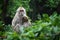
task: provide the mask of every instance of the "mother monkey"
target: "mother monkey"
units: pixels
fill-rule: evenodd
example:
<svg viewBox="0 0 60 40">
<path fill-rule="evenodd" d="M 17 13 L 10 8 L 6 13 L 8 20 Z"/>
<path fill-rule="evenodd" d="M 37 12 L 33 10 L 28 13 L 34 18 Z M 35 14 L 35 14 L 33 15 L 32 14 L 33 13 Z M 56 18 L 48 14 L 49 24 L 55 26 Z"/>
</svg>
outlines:
<svg viewBox="0 0 60 40">
<path fill-rule="evenodd" d="M 14 31 L 19 32 L 20 32 L 20 27 L 23 27 L 21 26 L 26 27 L 27 27 L 31 25 L 31 23 L 27 15 L 26 16 L 26 12 L 25 8 L 21 7 L 20 6 L 17 10 L 17 11 L 12 21 L 12 27 Z"/>
</svg>

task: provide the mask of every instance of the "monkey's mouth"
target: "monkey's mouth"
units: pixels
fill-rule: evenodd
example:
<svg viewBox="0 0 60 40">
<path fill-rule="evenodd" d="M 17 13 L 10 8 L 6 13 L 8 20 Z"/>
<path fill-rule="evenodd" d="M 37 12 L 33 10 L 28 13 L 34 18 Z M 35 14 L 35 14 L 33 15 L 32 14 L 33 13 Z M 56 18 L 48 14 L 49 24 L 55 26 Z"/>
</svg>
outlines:
<svg viewBox="0 0 60 40">
<path fill-rule="evenodd" d="M 22 20 L 22 22 L 27 22 L 28 20 L 28 18 L 27 17 L 23 17 Z"/>
</svg>

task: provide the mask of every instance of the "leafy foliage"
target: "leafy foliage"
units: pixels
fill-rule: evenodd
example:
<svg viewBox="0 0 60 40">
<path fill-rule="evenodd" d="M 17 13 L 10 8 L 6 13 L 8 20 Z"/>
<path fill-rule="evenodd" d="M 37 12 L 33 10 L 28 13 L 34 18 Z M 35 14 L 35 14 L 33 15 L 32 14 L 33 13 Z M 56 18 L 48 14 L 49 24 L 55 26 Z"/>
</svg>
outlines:
<svg viewBox="0 0 60 40">
<path fill-rule="evenodd" d="M 5 34 L 7 37 L 8 38 L 4 40 L 53 40 L 55 37 L 55 35 L 60 33 L 60 25 L 59 27 L 60 21 L 60 15 L 57 15 L 55 11 L 55 13 L 49 17 L 48 18 L 47 14 L 42 15 L 44 16 L 44 17 L 34 23 L 32 23 L 32 26 L 25 28 L 23 28 L 22 32 L 18 34 L 18 33 L 10 31 L 11 32 L 5 32 Z M 45 20 L 48 19 L 50 20 Z M 55 40 L 57 40 L 56 38 Z"/>
</svg>

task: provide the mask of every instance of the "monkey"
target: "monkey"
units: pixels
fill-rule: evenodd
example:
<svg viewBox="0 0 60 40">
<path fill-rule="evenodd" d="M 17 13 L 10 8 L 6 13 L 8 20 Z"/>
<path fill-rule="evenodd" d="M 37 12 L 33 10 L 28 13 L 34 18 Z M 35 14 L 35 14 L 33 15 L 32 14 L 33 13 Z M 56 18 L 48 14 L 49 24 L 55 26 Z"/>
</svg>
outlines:
<svg viewBox="0 0 60 40">
<path fill-rule="evenodd" d="M 19 28 L 23 26 L 23 27 L 27 27 L 31 25 L 31 21 L 30 21 L 28 16 L 26 15 L 26 11 L 24 7 L 19 7 L 17 10 L 15 15 L 12 21 L 12 27 L 14 31 L 19 32 L 20 32 L 20 29 Z"/>
</svg>

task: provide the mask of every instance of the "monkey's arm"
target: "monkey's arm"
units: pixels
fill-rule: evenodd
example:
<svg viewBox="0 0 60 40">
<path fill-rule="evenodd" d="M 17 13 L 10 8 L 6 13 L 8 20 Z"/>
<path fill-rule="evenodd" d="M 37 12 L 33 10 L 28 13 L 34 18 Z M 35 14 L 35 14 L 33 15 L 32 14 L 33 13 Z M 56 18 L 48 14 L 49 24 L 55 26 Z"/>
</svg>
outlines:
<svg viewBox="0 0 60 40">
<path fill-rule="evenodd" d="M 12 23 L 12 27 L 16 26 L 16 22 L 17 22 L 15 18 L 13 18 Z"/>
</svg>

